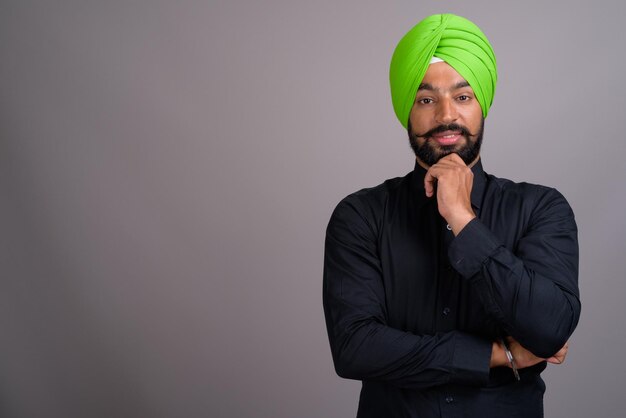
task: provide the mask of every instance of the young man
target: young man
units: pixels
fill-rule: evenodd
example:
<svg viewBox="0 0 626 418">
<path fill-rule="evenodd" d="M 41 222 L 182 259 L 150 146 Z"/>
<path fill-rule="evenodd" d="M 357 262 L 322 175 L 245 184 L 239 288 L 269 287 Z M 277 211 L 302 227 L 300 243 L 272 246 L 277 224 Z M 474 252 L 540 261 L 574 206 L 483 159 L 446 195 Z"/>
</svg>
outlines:
<svg viewBox="0 0 626 418">
<path fill-rule="evenodd" d="M 415 170 L 404 177 L 387 180 L 381 185 L 352 194 L 339 203 L 329 222 L 326 239 L 323 297 L 327 328 L 336 371 L 342 377 L 363 380 L 357 417 L 542 417 L 545 385 L 540 375 L 548 362 L 558 364 L 566 358 L 567 341 L 580 319 L 577 230 L 572 210 L 561 194 L 551 188 L 498 178 L 483 172 L 480 155 L 484 121 L 493 99 L 497 77 L 495 57 L 489 41 L 475 24 L 456 15 L 431 15 L 409 31 L 398 44 L 391 61 L 390 80 L 393 105 L 399 120 L 407 128 L 416 159 Z"/>
</svg>

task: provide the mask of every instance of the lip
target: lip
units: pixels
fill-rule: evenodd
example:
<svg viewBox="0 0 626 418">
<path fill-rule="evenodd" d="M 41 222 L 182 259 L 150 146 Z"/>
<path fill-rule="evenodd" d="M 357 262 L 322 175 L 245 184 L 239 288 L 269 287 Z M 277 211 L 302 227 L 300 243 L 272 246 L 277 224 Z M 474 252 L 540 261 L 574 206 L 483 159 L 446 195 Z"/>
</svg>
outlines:
<svg viewBox="0 0 626 418">
<path fill-rule="evenodd" d="M 459 131 L 446 131 L 433 135 L 432 138 L 437 141 L 441 145 L 451 145 L 456 143 L 460 139 L 462 135 Z"/>
</svg>

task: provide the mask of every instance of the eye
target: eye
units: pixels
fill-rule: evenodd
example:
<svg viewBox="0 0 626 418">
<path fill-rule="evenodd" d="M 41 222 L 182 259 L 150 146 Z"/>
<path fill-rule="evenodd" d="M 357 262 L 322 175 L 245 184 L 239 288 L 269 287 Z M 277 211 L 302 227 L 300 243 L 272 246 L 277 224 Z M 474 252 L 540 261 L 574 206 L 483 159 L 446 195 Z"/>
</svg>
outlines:
<svg viewBox="0 0 626 418">
<path fill-rule="evenodd" d="M 471 99 L 471 97 L 467 95 L 460 95 L 458 98 L 459 101 L 467 101 Z"/>
<path fill-rule="evenodd" d="M 423 104 L 429 104 L 433 102 L 434 101 L 430 98 L 423 98 L 418 100 L 418 103 Z"/>
</svg>

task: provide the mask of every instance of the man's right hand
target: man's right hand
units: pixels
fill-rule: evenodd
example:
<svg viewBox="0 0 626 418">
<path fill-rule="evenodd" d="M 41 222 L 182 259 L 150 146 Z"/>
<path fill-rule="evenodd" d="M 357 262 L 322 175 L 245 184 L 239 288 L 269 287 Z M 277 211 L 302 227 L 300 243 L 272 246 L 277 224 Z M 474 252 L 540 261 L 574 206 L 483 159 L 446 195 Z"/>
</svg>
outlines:
<svg viewBox="0 0 626 418">
<path fill-rule="evenodd" d="M 535 365 L 543 361 L 546 361 L 553 364 L 559 364 L 563 363 L 568 351 L 568 342 L 553 356 L 549 358 L 541 358 L 536 356 L 531 352 L 523 347 L 521 344 L 511 337 L 506 337 L 507 343 L 515 361 L 517 368 L 521 369 Z M 500 342 L 494 342 L 493 344 L 490 368 L 502 366 L 511 367 L 505 352 L 504 348 Z"/>
</svg>

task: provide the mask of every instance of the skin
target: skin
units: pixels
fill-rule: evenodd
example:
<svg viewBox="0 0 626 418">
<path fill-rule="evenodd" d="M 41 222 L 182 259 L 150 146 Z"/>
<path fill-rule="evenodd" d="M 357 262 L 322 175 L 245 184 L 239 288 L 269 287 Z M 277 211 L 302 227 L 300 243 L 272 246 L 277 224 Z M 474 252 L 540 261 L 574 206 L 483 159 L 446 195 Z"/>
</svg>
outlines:
<svg viewBox="0 0 626 418">
<path fill-rule="evenodd" d="M 443 156 L 431 167 L 417 157 L 418 164 L 427 170 L 424 181 L 426 197 L 436 197 L 440 214 L 447 222 L 456 237 L 468 223 L 476 217 L 471 205 L 471 192 L 473 184 L 473 174 L 470 168 L 478 161 L 479 156 L 467 165 L 454 151 L 468 145 L 468 141 L 475 141 L 482 124 L 482 111 L 472 89 L 459 73 L 444 61 L 430 65 L 417 92 L 415 101 L 410 114 L 411 133 L 420 135 L 442 125 L 458 124 L 466 128 L 473 135 L 465 136 L 456 131 L 447 131 L 428 137 L 417 137 L 418 145 L 422 146 L 428 141 L 430 146 Z M 565 359 L 568 349 L 567 343 L 560 351 L 550 358 L 541 358 L 536 356 L 511 337 L 507 337 L 507 343 L 519 369 L 532 366 L 544 361 L 554 364 L 561 364 Z M 500 342 L 493 342 L 490 367 L 510 366 L 504 348 Z M 447 153 L 452 148 L 452 153 Z"/>
<path fill-rule="evenodd" d="M 411 127 L 414 133 L 426 132 L 438 126 L 455 123 L 464 126 L 472 133 L 479 132 L 482 120 L 482 111 L 472 89 L 464 79 L 448 63 L 443 62 L 430 65 L 423 79 L 410 114 Z M 437 184 L 437 196 L 440 212 L 452 229 L 455 236 L 476 216 L 471 207 L 470 197 L 473 181 L 471 169 L 479 157 L 467 166 L 455 152 L 440 159 L 434 166 L 429 166 L 418 158 L 416 162 L 426 169 L 425 184 L 426 195 L 431 198 L 435 192 L 435 184 Z M 418 145 L 422 145 L 429 140 L 432 147 L 443 152 L 444 146 L 460 148 L 476 138 L 468 138 L 453 131 L 446 131 L 435 137 L 428 138 L 418 137 Z M 440 144 L 440 140 L 447 143 Z"/>
</svg>

